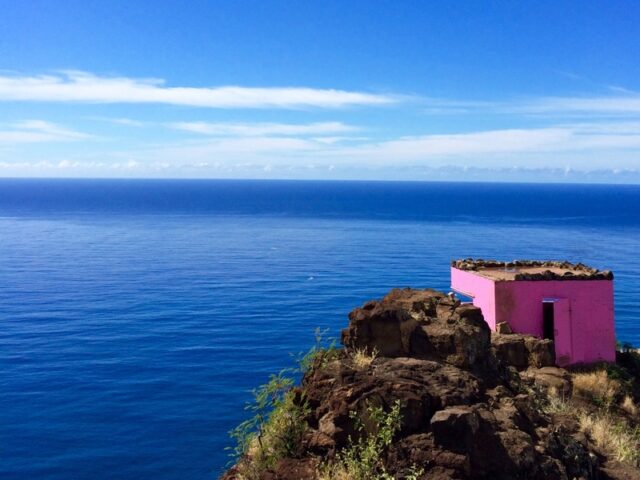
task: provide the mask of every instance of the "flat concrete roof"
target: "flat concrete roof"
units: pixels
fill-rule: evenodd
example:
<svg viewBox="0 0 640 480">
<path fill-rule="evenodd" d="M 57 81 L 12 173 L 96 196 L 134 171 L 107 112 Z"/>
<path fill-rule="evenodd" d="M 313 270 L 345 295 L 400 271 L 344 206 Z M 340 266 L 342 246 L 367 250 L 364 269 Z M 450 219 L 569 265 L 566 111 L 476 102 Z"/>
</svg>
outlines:
<svg viewBox="0 0 640 480">
<path fill-rule="evenodd" d="M 503 261 L 476 259 L 453 260 L 450 266 L 496 281 L 533 281 L 556 280 L 613 280 L 613 273 L 607 270 L 603 271 L 578 263 L 574 264 L 564 261 L 548 261 L 526 260 Z"/>
</svg>

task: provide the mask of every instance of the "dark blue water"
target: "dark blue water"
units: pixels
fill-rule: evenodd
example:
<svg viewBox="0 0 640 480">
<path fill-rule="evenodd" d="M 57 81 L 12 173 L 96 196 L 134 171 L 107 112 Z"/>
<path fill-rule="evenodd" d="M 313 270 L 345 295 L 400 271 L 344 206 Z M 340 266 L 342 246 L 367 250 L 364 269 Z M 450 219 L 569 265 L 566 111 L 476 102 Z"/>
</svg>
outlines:
<svg viewBox="0 0 640 480">
<path fill-rule="evenodd" d="M 289 354 L 307 349 L 313 343 L 313 329 L 321 326 L 337 336 L 351 308 L 398 286 L 449 288 L 449 260 L 459 257 L 568 259 L 615 270 L 617 336 L 640 346 L 640 257 L 640 186 L 622 186 L 320 182 L 0 180 L 0 479 L 214 479 L 226 462 L 227 431 L 243 418 L 242 405 L 252 389 L 274 372 L 293 363 Z"/>
</svg>

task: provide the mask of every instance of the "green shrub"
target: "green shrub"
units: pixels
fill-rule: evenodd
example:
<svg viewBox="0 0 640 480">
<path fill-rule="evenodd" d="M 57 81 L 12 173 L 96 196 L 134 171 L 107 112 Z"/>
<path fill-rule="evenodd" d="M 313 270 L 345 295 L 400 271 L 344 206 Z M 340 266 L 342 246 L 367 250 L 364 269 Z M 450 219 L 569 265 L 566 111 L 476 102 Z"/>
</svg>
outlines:
<svg viewBox="0 0 640 480">
<path fill-rule="evenodd" d="M 254 400 L 244 408 L 253 414 L 251 418 L 247 419 L 230 432 L 231 437 L 237 441 L 232 453 L 238 463 L 238 468 L 242 476 L 248 479 L 259 478 L 261 473 L 274 466 L 280 458 L 298 456 L 303 434 L 308 427 L 306 419 L 309 413 L 309 408 L 306 402 L 292 390 L 293 380 L 282 372 L 277 375 L 271 375 L 270 381 L 253 391 Z"/>
<path fill-rule="evenodd" d="M 341 350 L 336 347 L 337 343 L 335 339 L 324 339 L 328 329 L 322 330 L 317 327 L 314 334 L 315 338 L 315 344 L 305 353 L 299 354 L 297 360 L 298 368 L 298 372 L 302 374 L 308 373 L 315 368 L 324 368 L 330 362 L 340 357 Z"/>
<path fill-rule="evenodd" d="M 401 426 L 400 403 L 398 400 L 388 413 L 380 407 L 368 406 L 367 413 L 369 428 L 365 428 L 364 422 L 359 418 L 355 412 L 351 412 L 350 417 L 354 419 L 359 436 L 357 440 L 350 438 L 348 446 L 338 453 L 335 460 L 324 465 L 320 470 L 319 479 L 324 480 L 391 480 L 392 478 L 386 471 L 382 462 L 383 455 Z M 416 471 L 412 473 L 416 478 L 420 473 Z"/>
</svg>

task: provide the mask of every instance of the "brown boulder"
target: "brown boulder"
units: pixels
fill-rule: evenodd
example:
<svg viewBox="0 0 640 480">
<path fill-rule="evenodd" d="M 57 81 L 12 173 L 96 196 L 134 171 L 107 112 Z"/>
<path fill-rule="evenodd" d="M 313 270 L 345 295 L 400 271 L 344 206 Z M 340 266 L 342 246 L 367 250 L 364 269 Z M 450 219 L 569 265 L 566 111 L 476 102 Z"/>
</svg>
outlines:
<svg viewBox="0 0 640 480">
<path fill-rule="evenodd" d="M 522 335 L 509 334 L 501 335 L 503 334 L 492 333 L 491 338 L 491 343 L 495 353 L 496 357 L 508 365 L 512 366 L 519 370 L 522 370 L 528 367 L 528 353 L 526 349 L 524 339 Z"/>
<path fill-rule="evenodd" d="M 525 346 L 527 350 L 529 358 L 529 366 L 538 368 L 547 367 L 555 367 L 555 347 L 553 341 L 549 339 L 541 339 L 537 337 L 529 335 L 524 336 Z"/>
<path fill-rule="evenodd" d="M 451 450 L 462 452 L 472 449 L 476 434 L 480 427 L 480 421 L 474 410 L 469 407 L 451 407 L 437 412 L 431 417 L 430 426 L 437 444 Z"/>
<path fill-rule="evenodd" d="M 532 367 L 540 368 L 550 366 L 555 366 L 555 358 L 554 345 L 552 341 L 547 339 L 541 339 L 535 336 L 519 334 L 501 334 L 496 332 L 492 332 L 491 337 L 491 344 L 496 357 L 507 365 L 515 367 L 518 370 L 522 370 Z"/>
<path fill-rule="evenodd" d="M 513 332 L 508 322 L 498 322 L 496 326 L 496 332 L 500 333 L 501 334 L 512 334 Z"/>
<path fill-rule="evenodd" d="M 350 369 L 345 361 L 342 369 L 331 368 L 317 370 L 304 378 L 305 398 L 312 411 L 311 426 L 321 434 L 326 445 L 339 448 L 345 445 L 349 437 L 358 434 L 349 412 L 357 412 L 363 417 L 369 406 L 380 406 L 389 409 L 396 401 L 400 401 L 403 421 L 402 432 L 406 434 L 423 431 L 429 428 L 429 421 L 435 412 L 444 408 L 457 405 L 469 405 L 482 400 L 482 390 L 479 380 L 469 372 L 453 366 L 432 361 L 409 358 L 378 358 L 367 370 Z M 320 445 L 314 442 L 314 449 Z"/>
<path fill-rule="evenodd" d="M 527 382 L 532 383 L 546 390 L 551 388 L 555 390 L 557 394 L 562 396 L 564 398 L 570 398 L 572 391 L 572 381 L 571 374 L 567 371 L 558 367 L 545 367 L 541 368 L 531 368 L 521 373 L 522 379 Z"/>
<path fill-rule="evenodd" d="M 382 357 L 410 357 L 422 359 L 442 361 L 460 367 L 469 368 L 477 364 L 485 363 L 489 354 L 490 332 L 479 308 L 452 300 L 442 293 L 432 290 L 394 289 L 379 302 L 369 302 L 362 307 L 351 311 L 349 327 L 342 332 L 342 342 L 347 349 L 367 348 L 370 352 L 375 348 Z"/>
<path fill-rule="evenodd" d="M 273 472 L 269 472 L 262 477 L 263 480 L 289 480 L 312 479 L 316 478 L 316 474 L 319 462 L 317 459 L 309 458 L 302 459 L 290 458 L 286 458 L 279 461 L 274 471 Z"/>
</svg>

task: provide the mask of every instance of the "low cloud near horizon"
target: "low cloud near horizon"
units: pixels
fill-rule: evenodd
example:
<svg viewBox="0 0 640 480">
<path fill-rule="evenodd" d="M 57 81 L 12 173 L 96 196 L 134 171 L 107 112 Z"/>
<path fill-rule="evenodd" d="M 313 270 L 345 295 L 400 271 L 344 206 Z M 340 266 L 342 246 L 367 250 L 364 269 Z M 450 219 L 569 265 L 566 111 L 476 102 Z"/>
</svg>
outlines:
<svg viewBox="0 0 640 480">
<path fill-rule="evenodd" d="M 609 96 L 544 97 L 505 101 L 429 99 L 410 95 L 302 87 L 168 87 L 165 81 L 102 76 L 73 71 L 35 76 L 0 75 L 0 102 L 14 106 L 10 114 L 0 118 L 0 176 L 57 176 L 60 171 L 69 176 L 178 176 L 225 177 L 241 176 L 261 178 L 318 176 L 324 178 L 354 177 L 358 170 L 382 178 L 395 178 L 403 171 L 410 180 L 418 169 L 432 172 L 448 168 L 453 171 L 533 171 L 581 173 L 620 178 L 620 172 L 630 172 L 630 181 L 637 182 L 640 163 L 640 96 L 633 92 L 613 90 Z M 404 133 L 402 125 L 369 121 L 387 115 L 391 118 L 416 118 L 416 125 Z M 92 105 L 115 105 L 119 115 L 105 114 L 104 106 L 87 116 Z M 461 120 L 458 131 L 448 123 L 440 120 L 442 115 Z M 494 128 L 485 128 L 481 116 L 491 115 Z M 163 110 L 149 114 L 144 107 L 152 103 Z M 54 106 L 64 104 L 64 115 L 59 115 Z M 49 115 L 36 116 L 41 105 L 49 105 L 41 110 Z M 126 105 L 124 117 L 119 106 Z"/>
</svg>

